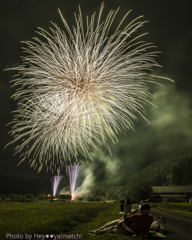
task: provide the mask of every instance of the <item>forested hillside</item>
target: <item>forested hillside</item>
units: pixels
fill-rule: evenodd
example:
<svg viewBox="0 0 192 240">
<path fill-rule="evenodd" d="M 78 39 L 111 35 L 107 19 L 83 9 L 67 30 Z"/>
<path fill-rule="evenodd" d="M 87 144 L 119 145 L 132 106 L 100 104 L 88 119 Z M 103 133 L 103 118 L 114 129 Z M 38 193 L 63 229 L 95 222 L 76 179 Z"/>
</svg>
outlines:
<svg viewBox="0 0 192 240">
<path fill-rule="evenodd" d="M 141 185 L 142 184 L 144 184 L 152 186 L 173 185 L 188 185 L 192 184 L 192 176 L 191 172 L 192 168 L 192 154 L 184 156 L 183 156 L 171 159 L 160 160 L 155 162 L 151 164 L 141 171 L 138 172 L 133 175 L 129 178 L 127 186 L 132 189 Z"/>
<path fill-rule="evenodd" d="M 98 182 L 90 192 L 87 199 L 92 200 L 112 200 L 110 199 L 119 200 L 132 196 L 133 199 L 137 200 L 146 199 L 151 196 L 151 186 L 176 185 L 192 185 L 192 176 L 191 172 L 192 168 L 192 154 L 188 155 L 182 156 L 176 158 L 161 160 L 155 162 L 149 165 L 144 169 L 136 173 L 129 177 L 126 174 L 126 172 L 121 174 L 123 175 L 117 179 L 114 179 L 114 181 L 106 181 Z"/>
</svg>

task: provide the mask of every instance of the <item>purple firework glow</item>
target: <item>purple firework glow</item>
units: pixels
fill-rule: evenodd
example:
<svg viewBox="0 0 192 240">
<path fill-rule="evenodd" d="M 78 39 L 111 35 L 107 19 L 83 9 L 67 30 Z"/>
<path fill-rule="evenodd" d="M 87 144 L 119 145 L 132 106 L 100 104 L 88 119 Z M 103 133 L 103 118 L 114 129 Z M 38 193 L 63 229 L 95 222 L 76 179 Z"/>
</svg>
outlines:
<svg viewBox="0 0 192 240">
<path fill-rule="evenodd" d="M 56 175 L 52 177 L 51 180 L 52 188 L 53 196 L 55 196 L 57 192 L 58 187 L 61 181 L 64 177 L 63 175 L 59 176 L 60 175 L 56 176 Z"/>
<path fill-rule="evenodd" d="M 75 192 L 76 184 L 79 172 L 81 168 L 81 164 L 80 166 L 79 163 L 78 164 L 70 165 L 67 166 L 67 170 L 69 175 L 70 185 L 71 196 L 71 200 L 74 200 L 76 196 L 75 197 Z"/>
</svg>

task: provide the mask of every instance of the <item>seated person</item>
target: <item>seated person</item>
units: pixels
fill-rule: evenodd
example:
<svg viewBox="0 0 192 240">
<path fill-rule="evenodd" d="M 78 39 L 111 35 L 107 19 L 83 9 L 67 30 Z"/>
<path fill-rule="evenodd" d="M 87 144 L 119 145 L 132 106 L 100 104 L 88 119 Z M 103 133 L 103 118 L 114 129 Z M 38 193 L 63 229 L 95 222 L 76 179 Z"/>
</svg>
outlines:
<svg viewBox="0 0 192 240">
<path fill-rule="evenodd" d="M 127 213 L 131 213 L 132 205 L 130 201 L 130 199 L 126 199 L 128 200 L 124 203 L 124 213 L 127 214 Z"/>
<path fill-rule="evenodd" d="M 141 207 L 139 215 L 138 212 L 137 214 L 138 209 L 132 213 L 130 214 L 125 214 L 124 218 L 119 219 L 109 222 L 100 228 L 89 232 L 90 235 L 95 235 L 103 233 L 124 233 L 129 235 L 131 234 L 135 234 L 135 233 L 143 236 L 146 237 L 150 227 L 153 221 L 153 217 L 150 213 L 149 215 L 150 209 L 150 205 L 148 204 L 142 204 Z"/>
<path fill-rule="evenodd" d="M 148 204 L 142 204 L 140 209 L 140 213 L 137 213 L 138 210 L 137 210 L 130 214 L 128 214 L 124 216 L 125 220 L 124 223 L 126 226 L 125 229 L 129 230 L 128 228 L 130 228 L 132 230 L 131 232 L 146 234 L 148 232 L 151 225 L 153 221 L 153 217 L 150 213 L 150 205 Z"/>
<path fill-rule="evenodd" d="M 124 210 L 124 202 L 126 201 L 122 200 L 121 202 L 120 209 L 122 213 Z"/>
</svg>

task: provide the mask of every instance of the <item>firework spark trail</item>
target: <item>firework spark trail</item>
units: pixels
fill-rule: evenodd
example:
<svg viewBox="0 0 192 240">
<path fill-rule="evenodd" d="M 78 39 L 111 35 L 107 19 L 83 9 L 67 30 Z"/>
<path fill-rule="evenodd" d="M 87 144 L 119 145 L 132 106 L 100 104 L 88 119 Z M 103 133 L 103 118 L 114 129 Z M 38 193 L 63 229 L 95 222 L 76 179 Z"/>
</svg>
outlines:
<svg viewBox="0 0 192 240">
<path fill-rule="evenodd" d="M 105 21 L 101 23 L 101 17 L 104 6 L 102 3 L 97 21 L 94 13 L 89 21 L 87 16 L 87 26 L 85 32 L 80 8 L 79 15 L 75 15 L 76 26 L 71 30 L 60 12 L 65 31 L 60 29 L 54 22 L 50 33 L 40 28 L 38 34 L 47 41 L 43 42 L 36 36 L 33 41 L 24 42 L 27 46 L 24 50 L 28 55 L 23 58 L 23 64 L 13 69 L 18 71 L 13 85 L 18 88 L 13 97 L 18 104 L 18 108 L 15 112 L 11 133 L 14 139 L 11 143 L 18 142 L 14 152 L 21 154 L 21 162 L 28 158 L 32 168 L 39 166 L 39 172 L 45 163 L 47 171 L 63 167 L 65 163 L 73 158 L 77 160 L 79 152 L 87 158 L 91 157 L 91 151 L 96 150 L 99 144 L 107 145 L 107 137 L 111 138 L 113 142 L 117 141 L 116 134 L 125 133 L 127 129 L 134 129 L 134 122 L 139 114 L 144 117 L 145 111 L 145 106 L 153 96 L 148 92 L 147 82 L 154 82 L 155 77 L 149 73 L 154 67 L 159 66 L 154 59 L 158 53 L 150 50 L 154 45 L 137 40 L 144 35 L 134 36 L 135 32 L 146 22 L 139 20 L 142 16 L 135 19 L 122 29 L 122 25 L 129 13 L 125 15 L 113 34 L 109 35 L 116 15 L 119 9 L 110 11 Z"/>
<path fill-rule="evenodd" d="M 58 175 L 57 177 L 56 175 L 52 177 L 50 181 L 51 181 L 52 187 L 53 198 L 55 195 L 56 195 L 58 187 L 61 181 L 61 180 L 65 177 L 61 175 L 61 176 Z"/>
<path fill-rule="evenodd" d="M 70 185 L 71 196 L 71 200 L 74 200 L 75 198 L 75 194 L 76 184 L 79 172 L 81 168 L 81 164 L 80 166 L 78 162 L 77 164 L 72 165 L 68 165 L 67 167 L 67 171 L 69 175 Z"/>
</svg>

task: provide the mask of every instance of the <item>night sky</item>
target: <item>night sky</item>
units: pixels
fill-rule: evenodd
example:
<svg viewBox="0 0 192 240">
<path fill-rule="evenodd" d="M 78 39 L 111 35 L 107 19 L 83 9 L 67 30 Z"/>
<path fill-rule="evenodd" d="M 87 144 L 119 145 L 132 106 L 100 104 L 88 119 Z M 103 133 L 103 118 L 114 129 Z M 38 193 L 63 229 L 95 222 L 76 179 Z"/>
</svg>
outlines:
<svg viewBox="0 0 192 240">
<path fill-rule="evenodd" d="M 109 0 L 104 1 L 105 5 L 103 16 L 106 16 L 111 9 L 115 10 L 120 6 L 122 6 L 116 18 L 118 24 L 127 11 L 133 9 L 126 22 L 130 21 L 140 15 L 144 15 L 143 19 L 148 21 L 140 31 L 150 33 L 142 39 L 154 44 L 161 53 L 156 60 L 163 68 L 155 69 L 154 74 L 164 76 L 172 79 L 176 82 L 174 83 L 163 80 L 158 80 L 164 87 L 153 85 L 148 85 L 155 97 L 153 101 L 157 108 L 151 106 L 147 106 L 147 114 L 146 116 L 150 123 L 139 117 L 139 122 L 135 123 L 135 131 L 129 130 L 125 136 L 119 136 L 119 142 L 115 145 L 109 142 L 112 152 L 112 158 L 107 150 L 102 147 L 100 153 L 95 153 L 94 162 L 88 164 L 85 173 L 91 171 L 95 177 L 90 181 L 96 181 L 104 179 L 118 177 L 122 172 L 140 170 L 150 163 L 157 160 L 174 157 L 191 153 L 192 133 L 192 110 L 191 51 L 192 34 L 191 29 L 192 22 L 189 1 L 145 0 Z M 35 32 L 38 27 L 48 30 L 51 25 L 50 21 L 56 23 L 62 28 L 62 22 L 58 11 L 58 7 L 60 9 L 69 26 L 75 25 L 74 12 L 78 13 L 78 4 L 81 5 L 82 14 L 91 16 L 95 10 L 98 14 L 102 1 L 86 0 L 70 0 L 7 0 L 0 3 L 1 32 L 0 95 L 1 116 L 0 121 L 0 152 L 1 156 L 0 161 L 0 194 L 22 193 L 20 194 L 31 193 L 35 194 L 51 191 L 50 179 L 51 173 L 47 174 L 43 171 L 37 175 L 37 170 L 31 169 L 27 161 L 18 166 L 19 160 L 18 156 L 13 156 L 14 153 L 12 144 L 4 150 L 5 145 L 13 139 L 7 134 L 10 130 L 10 126 L 6 126 L 12 119 L 11 111 L 16 110 L 16 103 L 10 97 L 14 92 L 9 82 L 15 73 L 11 71 L 3 71 L 7 68 L 17 66 L 21 61 L 20 56 L 24 55 L 21 49 L 22 45 L 21 41 L 31 40 L 31 38 L 37 36 Z"/>
</svg>

